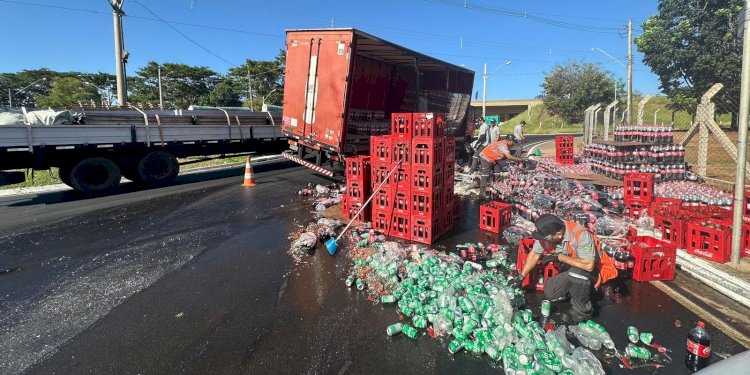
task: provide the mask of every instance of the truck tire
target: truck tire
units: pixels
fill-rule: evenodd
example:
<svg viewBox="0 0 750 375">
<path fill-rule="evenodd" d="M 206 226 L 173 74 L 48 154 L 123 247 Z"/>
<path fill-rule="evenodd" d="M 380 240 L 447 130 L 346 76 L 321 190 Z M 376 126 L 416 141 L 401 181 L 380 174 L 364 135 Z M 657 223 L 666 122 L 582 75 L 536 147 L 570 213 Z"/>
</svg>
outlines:
<svg viewBox="0 0 750 375">
<path fill-rule="evenodd" d="M 72 166 L 68 165 L 61 165 L 58 169 L 58 174 L 60 181 L 72 188 L 74 188 L 74 187 L 71 182 L 71 174 Z"/>
<path fill-rule="evenodd" d="M 139 162 L 137 168 L 138 179 L 149 186 L 163 186 L 172 183 L 179 173 L 179 164 L 177 160 L 172 154 L 162 151 L 154 151 L 143 156 Z"/>
<path fill-rule="evenodd" d="M 109 159 L 101 157 L 94 157 L 81 160 L 72 167 L 68 175 L 70 180 L 68 185 L 80 192 L 86 194 L 94 194 L 108 191 L 119 185 L 121 177 L 121 173 L 119 168 L 114 162 Z"/>
</svg>

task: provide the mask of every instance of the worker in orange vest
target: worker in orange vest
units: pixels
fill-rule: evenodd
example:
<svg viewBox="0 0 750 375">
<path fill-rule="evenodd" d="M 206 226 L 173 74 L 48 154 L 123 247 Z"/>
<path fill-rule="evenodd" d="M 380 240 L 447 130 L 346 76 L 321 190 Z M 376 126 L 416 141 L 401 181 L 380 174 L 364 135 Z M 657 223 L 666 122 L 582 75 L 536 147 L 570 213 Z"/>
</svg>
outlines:
<svg viewBox="0 0 750 375">
<path fill-rule="evenodd" d="M 514 143 L 515 139 L 513 135 L 507 135 L 505 140 L 501 140 L 491 143 L 482 150 L 479 157 L 481 165 L 481 186 L 482 190 L 488 186 L 490 182 L 495 180 L 497 175 L 500 173 L 509 160 L 522 162 L 524 159 L 516 157 L 511 154 L 510 150 Z"/>
<path fill-rule="evenodd" d="M 593 312 L 591 297 L 593 290 L 608 281 L 617 277 L 617 271 L 611 258 L 601 249 L 598 238 L 595 233 L 573 221 L 564 221 L 552 214 L 543 214 L 535 222 L 536 231 L 531 236 L 536 240 L 520 272 L 520 277 L 512 281 L 519 286 L 525 277 L 534 269 L 541 257 L 543 266 L 552 262 L 559 263 L 559 273 L 544 282 L 544 297 L 554 303 L 571 298 L 571 309 L 561 315 L 561 320 L 566 323 L 573 324 L 590 319 Z"/>
</svg>

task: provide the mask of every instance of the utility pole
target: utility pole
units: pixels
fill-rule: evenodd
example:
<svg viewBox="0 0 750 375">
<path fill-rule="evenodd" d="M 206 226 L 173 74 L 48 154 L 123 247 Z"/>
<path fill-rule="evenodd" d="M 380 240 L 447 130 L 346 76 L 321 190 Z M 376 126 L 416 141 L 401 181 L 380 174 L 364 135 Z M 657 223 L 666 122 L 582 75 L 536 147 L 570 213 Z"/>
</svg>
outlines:
<svg viewBox="0 0 750 375">
<path fill-rule="evenodd" d="M 8 95 L 9 107 L 12 107 L 12 91 L 9 87 L 8 91 Z"/>
<path fill-rule="evenodd" d="M 123 6 L 124 0 L 109 0 L 111 6 L 113 10 L 114 36 L 115 55 L 116 67 L 117 90 L 118 106 L 123 108 L 127 102 L 127 95 L 126 76 L 125 65 L 127 61 L 127 54 L 124 50 L 124 43 L 122 23 L 122 16 L 124 15 Z"/>
<path fill-rule="evenodd" d="M 482 111 L 482 118 L 484 119 L 486 116 L 486 93 L 487 73 L 487 65 L 485 62 L 484 66 L 483 83 L 483 90 Z"/>
<path fill-rule="evenodd" d="M 252 111 L 253 107 L 252 88 L 252 75 L 251 77 L 249 66 L 248 68 L 247 76 L 248 78 L 248 98 L 250 102 L 250 108 Z"/>
<path fill-rule="evenodd" d="M 628 55 L 627 78 L 628 82 L 627 83 L 628 88 L 627 89 L 627 125 L 631 125 L 631 112 L 632 90 L 632 66 L 633 62 L 632 47 L 633 42 L 632 37 L 632 20 L 628 20 Z"/>
<path fill-rule="evenodd" d="M 158 65 L 158 84 L 159 100 L 159 104 L 160 110 L 164 109 L 163 103 L 162 88 L 162 84 L 161 67 L 162 66 Z"/>
<path fill-rule="evenodd" d="M 743 49 L 741 75 L 740 110 L 739 113 L 739 125 L 737 147 L 738 153 L 733 207 L 734 211 L 733 218 L 731 250 L 731 262 L 734 264 L 739 264 L 742 247 L 741 239 L 742 230 L 743 214 L 745 210 L 744 194 L 745 190 L 745 176 L 746 152 L 748 133 L 748 117 L 750 113 L 750 31 L 748 27 L 748 15 L 750 15 L 750 0 L 744 0 L 744 19 L 741 20 L 744 26 L 743 39 Z"/>
</svg>

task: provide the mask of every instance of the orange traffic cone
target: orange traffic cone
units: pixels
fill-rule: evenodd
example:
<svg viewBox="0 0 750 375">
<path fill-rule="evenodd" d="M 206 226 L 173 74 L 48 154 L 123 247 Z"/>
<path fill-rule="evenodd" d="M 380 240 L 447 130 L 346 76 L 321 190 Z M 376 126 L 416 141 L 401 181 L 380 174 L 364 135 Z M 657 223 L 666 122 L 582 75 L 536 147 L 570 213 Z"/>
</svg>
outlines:
<svg viewBox="0 0 750 375">
<path fill-rule="evenodd" d="M 244 181 L 242 185 L 242 186 L 247 187 L 252 187 L 256 185 L 250 156 L 247 157 L 247 158 L 244 177 Z"/>
</svg>

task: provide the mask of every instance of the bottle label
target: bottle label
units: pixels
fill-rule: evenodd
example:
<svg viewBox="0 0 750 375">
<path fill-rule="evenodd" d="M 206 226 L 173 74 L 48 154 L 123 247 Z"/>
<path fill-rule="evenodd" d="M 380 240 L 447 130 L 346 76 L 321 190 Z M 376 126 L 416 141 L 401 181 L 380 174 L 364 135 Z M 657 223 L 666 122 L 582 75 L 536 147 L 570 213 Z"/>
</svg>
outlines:
<svg viewBox="0 0 750 375">
<path fill-rule="evenodd" d="M 688 338 L 687 343 L 687 351 L 701 358 L 710 358 L 710 345 L 706 346 L 698 343 Z"/>
<path fill-rule="evenodd" d="M 624 270 L 627 269 L 627 263 L 622 261 L 615 260 L 614 263 L 615 268 L 620 270 Z"/>
</svg>

